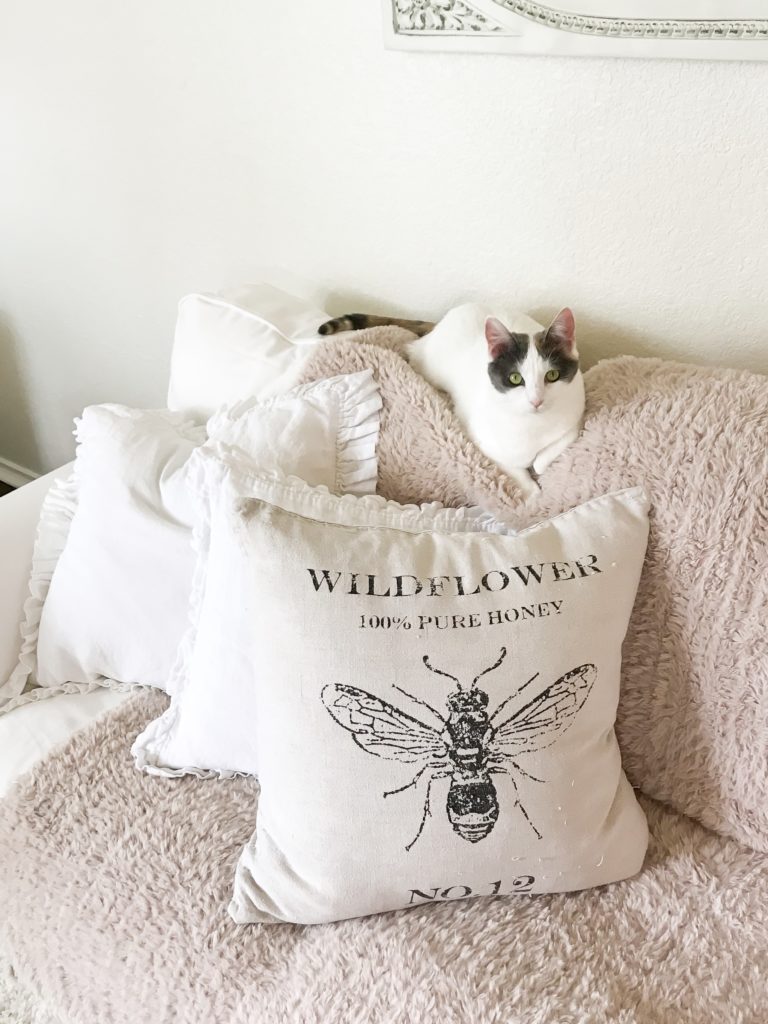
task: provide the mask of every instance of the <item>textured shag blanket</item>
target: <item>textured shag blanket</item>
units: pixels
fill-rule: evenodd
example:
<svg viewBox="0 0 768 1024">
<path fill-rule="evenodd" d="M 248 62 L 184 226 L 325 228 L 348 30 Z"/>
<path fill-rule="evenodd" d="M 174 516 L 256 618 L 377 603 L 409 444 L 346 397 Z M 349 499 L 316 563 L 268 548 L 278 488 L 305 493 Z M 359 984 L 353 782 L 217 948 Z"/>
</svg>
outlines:
<svg viewBox="0 0 768 1024">
<path fill-rule="evenodd" d="M 450 505 L 477 504 L 513 522 L 525 523 L 559 513 L 596 496 L 641 483 L 651 498 L 651 528 L 645 566 L 623 652 L 622 687 L 616 728 L 626 772 L 633 786 L 720 832 L 768 853 L 768 400 L 768 378 L 747 372 L 694 366 L 662 360 L 627 357 L 603 361 L 585 373 L 587 408 L 583 434 L 541 477 L 541 494 L 526 504 L 513 483 L 466 438 L 446 399 L 412 370 L 403 357 L 403 343 L 413 337 L 401 329 L 376 328 L 318 347 L 304 374 L 307 380 L 373 367 L 384 397 L 379 454 L 379 492 L 402 503 L 438 500 Z"/>
<path fill-rule="evenodd" d="M 374 366 L 385 402 L 380 449 L 380 492 L 395 500 L 479 503 L 521 524 L 629 484 L 645 483 L 654 504 L 651 547 L 627 643 L 619 731 L 628 775 L 647 792 L 742 840 L 726 839 L 644 796 L 652 837 L 645 868 L 633 879 L 606 888 L 565 895 L 459 901 L 327 926 L 236 927 L 226 913 L 237 855 L 253 829 L 258 787 L 250 780 L 165 779 L 136 773 L 128 750 L 134 738 L 166 705 L 162 694 L 140 694 L 47 759 L 0 806 L 0 965 L 12 965 L 17 1005 L 38 1008 L 35 1024 L 383 1024 L 724 1024 L 764 1024 L 768 967 L 768 860 L 766 835 L 766 711 L 765 566 L 768 380 L 748 375 L 631 358 L 600 364 L 587 373 L 588 414 L 583 437 L 545 473 L 541 496 L 524 505 L 510 482 L 464 437 L 446 401 L 412 373 L 399 351 L 406 334 L 381 329 L 321 346 L 305 370 L 308 378 Z"/>
<path fill-rule="evenodd" d="M 653 836 L 645 867 L 636 879 L 569 895 L 464 900 L 323 926 L 235 926 L 226 913 L 238 852 L 252 830 L 257 791 L 251 780 L 163 779 L 136 773 L 128 750 L 132 739 L 167 703 L 162 694 L 140 694 L 72 740 L 66 749 L 40 765 L 0 811 L 0 949 L 11 960 L 22 992 L 37 994 L 63 1024 L 562 1024 L 764 1024 L 768 941 L 768 858 L 643 798 Z"/>
</svg>

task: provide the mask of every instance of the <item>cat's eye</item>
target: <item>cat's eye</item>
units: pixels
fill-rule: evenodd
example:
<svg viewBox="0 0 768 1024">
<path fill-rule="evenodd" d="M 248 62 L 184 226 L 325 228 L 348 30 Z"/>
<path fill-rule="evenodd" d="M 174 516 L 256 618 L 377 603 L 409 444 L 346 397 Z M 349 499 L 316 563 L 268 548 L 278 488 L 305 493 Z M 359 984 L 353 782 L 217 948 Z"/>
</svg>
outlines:
<svg viewBox="0 0 768 1024">
<path fill-rule="evenodd" d="M 523 384 L 523 378 L 521 374 L 517 372 L 512 372 L 509 377 L 509 383 L 514 387 L 519 386 Z"/>
<path fill-rule="evenodd" d="M 545 376 L 546 382 L 552 383 L 558 380 L 560 376 L 558 369 L 551 369 L 546 372 Z"/>
</svg>

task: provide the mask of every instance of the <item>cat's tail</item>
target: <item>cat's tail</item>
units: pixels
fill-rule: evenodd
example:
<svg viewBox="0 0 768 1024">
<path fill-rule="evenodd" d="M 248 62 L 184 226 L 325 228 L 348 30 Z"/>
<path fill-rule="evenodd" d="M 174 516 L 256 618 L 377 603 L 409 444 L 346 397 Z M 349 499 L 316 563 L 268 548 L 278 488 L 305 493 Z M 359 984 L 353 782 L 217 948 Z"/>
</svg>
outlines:
<svg viewBox="0 0 768 1024">
<path fill-rule="evenodd" d="M 430 332 L 435 327 L 434 323 L 418 320 L 413 320 L 359 313 L 351 313 L 328 320 L 318 328 L 319 335 L 330 335 L 342 332 L 363 330 L 370 327 L 387 326 L 396 326 L 401 327 L 421 337 Z"/>
</svg>

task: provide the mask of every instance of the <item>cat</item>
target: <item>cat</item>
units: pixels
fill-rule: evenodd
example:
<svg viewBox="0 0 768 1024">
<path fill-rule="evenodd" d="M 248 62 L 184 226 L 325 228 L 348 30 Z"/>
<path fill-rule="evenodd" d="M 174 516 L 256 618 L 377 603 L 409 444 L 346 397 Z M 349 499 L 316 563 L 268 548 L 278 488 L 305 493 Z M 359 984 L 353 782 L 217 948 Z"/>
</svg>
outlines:
<svg viewBox="0 0 768 1024">
<path fill-rule="evenodd" d="M 529 317 L 509 310 L 470 303 L 451 309 L 437 324 L 363 314 L 350 314 L 327 321 L 318 329 L 321 335 L 392 324 L 406 328 L 418 337 L 406 347 L 410 364 L 435 387 L 447 392 L 467 433 L 480 449 L 514 480 L 527 498 L 537 493 L 538 485 L 528 470 L 532 468 L 537 477 L 578 437 L 584 413 L 585 393 L 575 336 L 575 320 L 570 308 L 561 309 L 547 329 Z"/>
</svg>

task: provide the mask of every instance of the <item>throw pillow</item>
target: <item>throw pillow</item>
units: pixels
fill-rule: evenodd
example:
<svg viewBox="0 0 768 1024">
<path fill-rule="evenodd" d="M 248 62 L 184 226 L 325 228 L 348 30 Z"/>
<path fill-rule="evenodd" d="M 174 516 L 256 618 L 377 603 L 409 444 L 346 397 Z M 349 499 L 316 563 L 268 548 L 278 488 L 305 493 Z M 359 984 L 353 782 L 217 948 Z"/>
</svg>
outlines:
<svg viewBox="0 0 768 1024">
<path fill-rule="evenodd" d="M 307 355 L 318 342 L 317 328 L 329 315 L 307 302 L 265 282 L 215 295 L 190 294 L 180 301 L 172 355 L 168 399 L 170 409 L 205 419 L 221 406 L 251 396 L 263 398 L 283 393 L 296 384 Z"/>
<path fill-rule="evenodd" d="M 600 498 L 510 536 L 490 518 L 454 509 L 404 507 L 380 498 L 338 498 L 304 483 L 249 472 L 240 459 L 199 452 L 197 489 L 206 512 L 199 535 L 207 573 L 197 579 L 197 626 L 190 674 L 179 682 L 169 710 L 140 737 L 135 748 L 173 759 L 187 741 L 235 769 L 259 772 L 260 792 L 256 831 L 240 859 L 231 911 L 236 921 L 319 923 L 464 896 L 575 890 L 625 878 L 640 869 L 647 839 L 645 821 L 622 771 L 614 730 L 622 646 L 641 570 L 648 530 L 647 503 L 639 488 Z"/>
<path fill-rule="evenodd" d="M 144 684 L 167 689 L 179 642 L 188 626 L 189 595 L 195 558 L 191 545 L 193 515 L 186 488 L 189 457 L 205 441 L 206 431 L 176 412 L 136 410 L 110 405 L 86 408 L 77 430 L 79 444 L 74 480 L 50 493 L 42 512 L 37 551 L 56 547 L 55 566 L 36 556 L 24 629 L 25 642 L 18 668 L 0 692 L 0 708 L 59 692 L 74 692 L 97 685 Z M 214 416 L 209 426 L 212 438 L 237 447 L 255 466 L 295 473 L 335 491 L 365 494 L 375 491 L 380 396 L 370 371 L 312 383 L 265 402 L 248 401 Z"/>
</svg>

